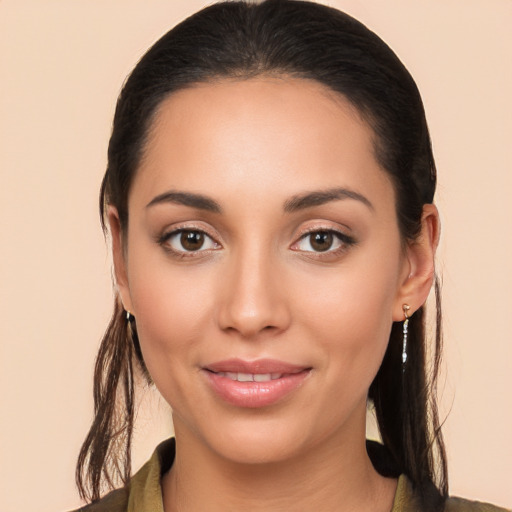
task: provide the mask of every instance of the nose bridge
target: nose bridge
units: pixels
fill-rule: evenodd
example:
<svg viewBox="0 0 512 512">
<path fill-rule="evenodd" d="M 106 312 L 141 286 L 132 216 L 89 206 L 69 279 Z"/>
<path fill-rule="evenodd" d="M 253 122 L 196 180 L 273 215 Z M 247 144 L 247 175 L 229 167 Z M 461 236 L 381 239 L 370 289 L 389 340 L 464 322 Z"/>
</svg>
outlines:
<svg viewBox="0 0 512 512">
<path fill-rule="evenodd" d="M 286 328 L 289 321 L 288 305 L 279 283 L 279 259 L 266 244 L 259 244 L 254 241 L 232 252 L 228 262 L 223 282 L 224 291 L 219 318 L 220 326 L 225 330 L 236 330 L 244 337 L 252 337 L 262 331 L 271 329 L 278 331 Z"/>
</svg>

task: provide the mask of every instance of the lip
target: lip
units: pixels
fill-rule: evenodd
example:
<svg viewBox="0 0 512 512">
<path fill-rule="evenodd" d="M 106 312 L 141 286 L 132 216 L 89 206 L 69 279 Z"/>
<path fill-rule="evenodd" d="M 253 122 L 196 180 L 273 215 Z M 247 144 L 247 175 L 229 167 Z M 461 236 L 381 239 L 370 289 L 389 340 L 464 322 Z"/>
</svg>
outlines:
<svg viewBox="0 0 512 512">
<path fill-rule="evenodd" d="M 212 363 L 205 366 L 205 369 L 215 373 L 222 372 L 247 373 L 256 374 L 277 373 L 288 374 L 292 374 L 300 372 L 306 369 L 306 366 L 297 365 L 273 359 L 260 359 L 252 361 L 247 361 L 235 358 L 233 359 L 225 360 Z"/>
<path fill-rule="evenodd" d="M 237 407 L 250 408 L 266 407 L 280 402 L 301 386 L 310 373 L 312 368 L 271 359 L 263 359 L 252 361 L 246 361 L 239 359 L 231 359 L 208 364 L 202 369 L 207 381 L 213 391 L 222 399 L 228 403 Z M 271 375 L 273 379 L 262 381 L 238 381 L 224 374 L 229 374 L 239 373 L 256 375 L 265 377 Z"/>
</svg>

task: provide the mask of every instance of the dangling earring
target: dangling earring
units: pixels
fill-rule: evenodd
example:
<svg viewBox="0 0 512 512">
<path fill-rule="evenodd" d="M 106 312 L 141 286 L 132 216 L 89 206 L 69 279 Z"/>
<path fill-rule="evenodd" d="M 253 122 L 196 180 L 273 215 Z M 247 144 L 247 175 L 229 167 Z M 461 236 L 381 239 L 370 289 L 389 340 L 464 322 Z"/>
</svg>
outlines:
<svg viewBox="0 0 512 512">
<path fill-rule="evenodd" d="M 148 384 L 152 384 L 152 379 L 148 371 L 144 361 L 141 349 L 136 326 L 135 322 L 135 318 L 133 314 L 128 310 L 126 310 L 126 320 L 127 324 L 128 340 L 132 343 L 138 360 L 141 366 L 142 371 L 148 383 Z"/>
<path fill-rule="evenodd" d="M 133 325 L 135 321 L 135 318 L 132 313 L 128 310 L 126 310 L 126 318 L 128 330 L 129 334 L 133 337 Z"/>
<path fill-rule="evenodd" d="M 402 361 L 402 369 L 404 373 L 407 361 L 407 346 L 408 330 L 409 318 L 408 311 L 410 310 L 410 306 L 404 303 L 403 310 L 405 319 L 403 323 L 403 338 Z"/>
</svg>

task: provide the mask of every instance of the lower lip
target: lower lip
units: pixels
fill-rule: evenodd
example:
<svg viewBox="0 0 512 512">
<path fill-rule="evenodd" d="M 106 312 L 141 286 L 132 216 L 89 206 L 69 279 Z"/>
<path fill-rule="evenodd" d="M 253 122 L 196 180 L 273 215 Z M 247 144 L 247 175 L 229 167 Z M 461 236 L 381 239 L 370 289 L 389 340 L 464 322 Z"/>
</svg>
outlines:
<svg viewBox="0 0 512 512">
<path fill-rule="evenodd" d="M 284 375 L 280 378 L 264 382 L 241 382 L 233 380 L 210 371 L 205 370 L 206 377 L 214 392 L 224 400 L 230 404 L 238 407 L 255 408 L 269 406 L 281 401 L 299 387 L 300 387 L 310 372 L 309 369 L 297 373 Z"/>
</svg>

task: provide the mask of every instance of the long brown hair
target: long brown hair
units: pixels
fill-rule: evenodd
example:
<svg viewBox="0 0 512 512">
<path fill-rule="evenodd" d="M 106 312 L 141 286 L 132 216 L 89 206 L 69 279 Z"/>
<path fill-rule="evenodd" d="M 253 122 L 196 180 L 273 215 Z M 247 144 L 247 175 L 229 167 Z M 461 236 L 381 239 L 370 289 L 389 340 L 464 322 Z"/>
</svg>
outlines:
<svg viewBox="0 0 512 512">
<path fill-rule="evenodd" d="M 163 99 L 174 92 L 197 83 L 224 77 L 245 79 L 264 74 L 314 79 L 346 97 L 359 111 L 374 130 L 376 158 L 391 178 L 395 189 L 398 223 L 404 243 L 413 242 L 420 232 L 423 205 L 432 203 L 436 184 L 436 170 L 422 101 L 414 80 L 392 50 L 377 36 L 358 21 L 335 9 L 314 3 L 291 0 L 267 0 L 258 4 L 237 1 L 218 3 L 199 11 L 167 33 L 148 50 L 128 78 L 118 100 L 108 152 L 108 165 L 100 192 L 100 212 L 104 231 L 106 206 L 116 206 L 124 233 L 128 224 L 127 198 L 154 114 Z M 409 326 L 409 352 L 406 370 L 402 372 L 401 351 L 401 323 L 393 324 L 386 355 L 369 391 L 369 399 L 373 401 L 383 442 L 400 471 L 408 476 L 428 510 L 442 510 L 447 493 L 446 459 L 436 404 L 436 384 L 441 352 L 441 315 L 438 284 L 436 280 L 437 311 L 435 340 L 427 344 L 423 306 L 411 319 Z M 120 301 L 116 300 L 112 319 L 104 336 L 96 362 L 94 385 L 95 418 L 79 455 L 76 474 L 81 497 L 97 500 L 104 488 L 112 488 L 118 480 L 126 484 L 130 476 L 130 452 L 134 418 L 134 373 L 141 370 L 148 377 L 137 340 L 136 326 L 127 322 Z M 427 358 L 427 347 L 431 347 L 433 357 Z"/>
</svg>

